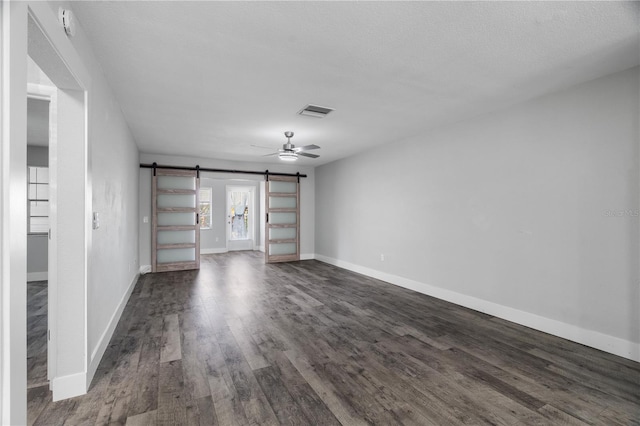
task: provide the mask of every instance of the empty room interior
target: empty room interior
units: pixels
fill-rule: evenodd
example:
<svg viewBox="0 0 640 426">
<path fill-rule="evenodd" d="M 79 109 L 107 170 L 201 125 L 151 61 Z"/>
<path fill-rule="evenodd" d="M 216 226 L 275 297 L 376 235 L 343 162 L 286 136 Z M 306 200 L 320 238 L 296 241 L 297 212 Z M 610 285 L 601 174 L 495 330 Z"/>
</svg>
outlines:
<svg viewBox="0 0 640 426">
<path fill-rule="evenodd" d="M 367 424 L 446 425 L 640 425 L 640 2 L 500 2 L 355 2 L 9 1 L 0 6 L 2 41 L 1 82 L 0 321 L 0 417 L 2 425 L 363 425 Z"/>
</svg>

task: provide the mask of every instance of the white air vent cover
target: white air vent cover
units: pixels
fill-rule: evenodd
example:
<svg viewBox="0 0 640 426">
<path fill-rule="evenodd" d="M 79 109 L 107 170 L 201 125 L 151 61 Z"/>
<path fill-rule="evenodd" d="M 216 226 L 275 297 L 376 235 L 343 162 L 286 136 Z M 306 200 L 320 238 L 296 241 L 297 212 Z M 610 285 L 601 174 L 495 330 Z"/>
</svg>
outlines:
<svg viewBox="0 0 640 426">
<path fill-rule="evenodd" d="M 335 109 L 320 106 L 316 105 L 309 104 L 297 113 L 303 115 L 310 116 L 318 118 L 323 118 L 331 112 Z"/>
</svg>

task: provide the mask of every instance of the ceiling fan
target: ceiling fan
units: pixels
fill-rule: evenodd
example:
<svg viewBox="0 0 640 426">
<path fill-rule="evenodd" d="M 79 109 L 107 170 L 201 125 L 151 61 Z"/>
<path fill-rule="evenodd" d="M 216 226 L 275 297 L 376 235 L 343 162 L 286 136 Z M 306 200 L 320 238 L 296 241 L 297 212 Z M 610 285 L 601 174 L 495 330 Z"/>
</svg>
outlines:
<svg viewBox="0 0 640 426">
<path fill-rule="evenodd" d="M 298 159 L 298 156 L 303 156 L 311 158 L 317 158 L 320 156 L 318 155 L 306 152 L 307 151 L 318 149 L 321 147 L 313 144 L 301 147 L 297 147 L 291 143 L 290 139 L 294 136 L 294 132 L 290 131 L 283 133 L 287 139 L 287 143 L 283 144 L 282 148 L 277 152 L 265 155 L 266 156 L 273 156 L 277 155 L 281 160 L 288 161 L 294 161 Z"/>
</svg>

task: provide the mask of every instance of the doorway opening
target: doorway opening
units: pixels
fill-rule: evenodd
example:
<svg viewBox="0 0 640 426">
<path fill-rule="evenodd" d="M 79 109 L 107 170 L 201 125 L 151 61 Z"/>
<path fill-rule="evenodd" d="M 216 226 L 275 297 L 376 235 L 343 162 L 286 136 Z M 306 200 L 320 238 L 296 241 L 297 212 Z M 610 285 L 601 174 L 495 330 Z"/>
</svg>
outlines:
<svg viewBox="0 0 640 426">
<path fill-rule="evenodd" d="M 55 278 L 50 277 L 50 271 L 56 267 L 52 265 L 56 257 L 50 240 L 52 225 L 52 219 L 55 215 L 50 208 L 56 204 L 57 194 L 57 180 L 55 171 L 51 173 L 50 164 L 55 164 L 55 154 L 57 119 L 57 89 L 53 83 L 31 57 L 27 55 L 27 177 L 27 321 L 27 393 L 42 393 L 40 389 L 49 390 L 53 371 L 54 347 L 49 338 L 50 324 L 56 321 L 51 318 L 56 312 L 51 308 L 51 293 L 55 294 Z"/>
<path fill-rule="evenodd" d="M 227 200 L 226 204 L 227 224 L 227 248 L 230 251 L 247 250 L 255 250 L 256 245 L 255 230 L 255 187 L 249 186 L 244 186 L 226 185 Z"/>
<path fill-rule="evenodd" d="M 48 266 L 49 238 L 49 190 L 50 186 L 49 171 L 49 122 L 50 100 L 33 90 L 28 94 L 27 105 L 27 268 L 27 389 L 48 385 L 49 374 L 47 350 L 48 346 L 47 336 L 48 328 Z"/>
</svg>

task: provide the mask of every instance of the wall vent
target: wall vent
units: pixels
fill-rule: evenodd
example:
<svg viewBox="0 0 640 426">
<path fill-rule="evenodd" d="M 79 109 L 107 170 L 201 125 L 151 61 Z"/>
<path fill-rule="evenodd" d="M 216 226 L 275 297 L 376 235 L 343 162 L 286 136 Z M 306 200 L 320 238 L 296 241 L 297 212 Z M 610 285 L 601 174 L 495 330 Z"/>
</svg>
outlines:
<svg viewBox="0 0 640 426">
<path fill-rule="evenodd" d="M 298 114 L 308 116 L 319 118 L 323 118 L 335 109 L 320 106 L 316 105 L 309 104 L 299 111 Z"/>
</svg>

